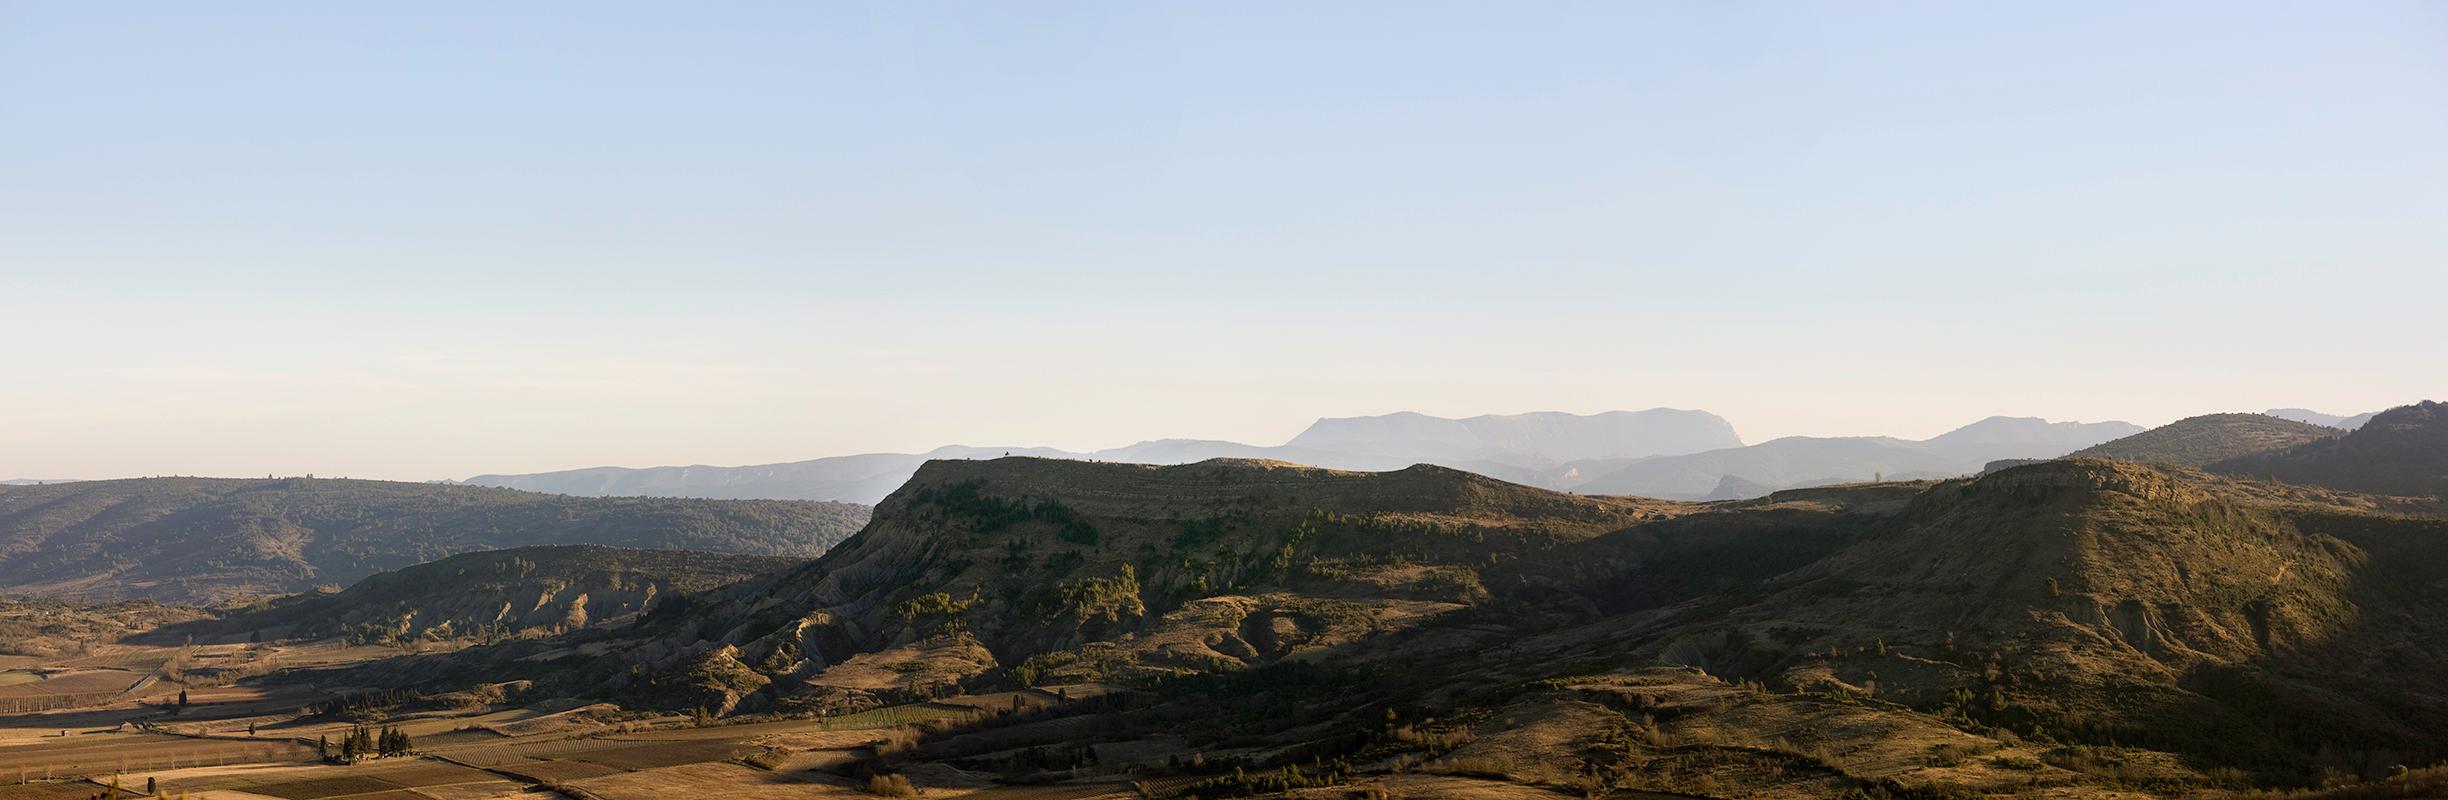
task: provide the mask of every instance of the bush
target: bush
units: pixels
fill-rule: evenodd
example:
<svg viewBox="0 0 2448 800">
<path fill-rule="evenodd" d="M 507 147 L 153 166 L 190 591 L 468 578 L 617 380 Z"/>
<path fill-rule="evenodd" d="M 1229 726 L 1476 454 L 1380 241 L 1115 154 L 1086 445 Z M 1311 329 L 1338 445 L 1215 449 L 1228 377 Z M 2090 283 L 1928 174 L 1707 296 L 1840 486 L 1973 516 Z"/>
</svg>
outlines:
<svg viewBox="0 0 2448 800">
<path fill-rule="evenodd" d="M 883 774 L 879 773 L 869 778 L 865 789 L 872 794 L 888 797 L 915 797 L 919 794 L 917 790 L 903 774 Z"/>
</svg>

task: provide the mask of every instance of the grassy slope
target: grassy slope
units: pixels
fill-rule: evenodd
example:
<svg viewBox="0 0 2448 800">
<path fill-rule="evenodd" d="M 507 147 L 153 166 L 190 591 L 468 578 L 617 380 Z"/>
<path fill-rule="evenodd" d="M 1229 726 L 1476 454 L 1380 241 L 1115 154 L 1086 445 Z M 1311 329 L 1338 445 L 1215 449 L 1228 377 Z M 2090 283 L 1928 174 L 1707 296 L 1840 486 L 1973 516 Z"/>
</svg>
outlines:
<svg viewBox="0 0 2448 800">
<path fill-rule="evenodd" d="M 2228 413 L 2192 417 L 2072 453 L 2070 457 L 2112 458 L 2129 461 L 2194 467 L 2298 446 L 2344 434 L 2339 430 L 2260 414 Z"/>
<path fill-rule="evenodd" d="M 2448 497 L 2448 403 L 2425 402 L 2381 412 L 2365 425 L 2342 437 L 2314 441 L 2290 449 L 2227 459 L 2211 466 L 2215 471 L 2344 489 L 2385 494 Z"/>
</svg>

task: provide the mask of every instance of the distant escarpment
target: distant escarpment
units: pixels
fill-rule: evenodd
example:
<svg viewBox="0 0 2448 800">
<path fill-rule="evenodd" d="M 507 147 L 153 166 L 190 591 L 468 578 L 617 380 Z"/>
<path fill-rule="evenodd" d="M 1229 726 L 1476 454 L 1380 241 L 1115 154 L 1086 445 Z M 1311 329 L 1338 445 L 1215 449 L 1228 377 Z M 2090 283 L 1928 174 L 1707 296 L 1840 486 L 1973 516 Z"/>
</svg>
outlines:
<svg viewBox="0 0 2448 800">
<path fill-rule="evenodd" d="M 475 487 L 362 480 L 151 478 L 0 488 L 0 592 L 89 600 L 139 598 L 206 604 L 239 597 L 288 594 L 324 585 L 346 585 L 370 575 L 468 551 L 543 544 L 587 544 L 813 557 L 858 530 L 869 509 L 839 503 L 571 497 Z"/>
</svg>

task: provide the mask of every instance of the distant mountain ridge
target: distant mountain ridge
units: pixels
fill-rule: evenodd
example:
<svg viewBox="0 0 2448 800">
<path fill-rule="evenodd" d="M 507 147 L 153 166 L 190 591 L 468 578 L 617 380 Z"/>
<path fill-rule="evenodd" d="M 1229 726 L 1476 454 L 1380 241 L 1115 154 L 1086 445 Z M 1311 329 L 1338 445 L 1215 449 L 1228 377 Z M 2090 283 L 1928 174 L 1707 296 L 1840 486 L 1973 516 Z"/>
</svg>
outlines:
<svg viewBox="0 0 2448 800">
<path fill-rule="evenodd" d="M 1390 471 L 1425 462 L 1552 490 L 1689 500 L 1751 498 L 1779 489 L 1871 480 L 1937 478 L 1976 474 L 1988 461 L 2053 457 L 2144 430 L 2126 422 L 2056 422 L 2030 417 L 1993 416 L 1923 441 L 1876 437 L 1793 437 L 1746 446 L 1727 420 L 1705 411 L 1655 408 L 1585 415 L 1551 412 L 1445 418 L 1410 412 L 1319 420 L 1283 445 L 1265 446 L 1218 440 L 1164 439 L 1084 453 L 1045 448 L 948 446 L 921 454 L 870 454 L 741 467 L 598 468 L 517 475 L 478 475 L 464 483 L 560 494 L 832 500 L 876 503 L 906 481 L 926 461 L 1014 456 L 1156 464 L 1184 464 L 1219 458 L 1275 460 L 1341 470 Z"/>
<path fill-rule="evenodd" d="M 491 474 L 470 477 L 465 484 L 584 496 L 649 496 L 760 499 L 831 500 L 872 504 L 889 495 L 929 460 L 998 458 L 1009 456 L 1181 465 L 1220 457 L 1277 460 L 1335 469 L 1386 472 L 1425 462 L 1515 480 L 1561 463 L 1582 458 L 1642 458 L 1742 446 L 1729 422 L 1705 411 L 1658 408 L 1587 415 L 1546 412 L 1450 419 L 1409 412 L 1366 417 L 1320 419 L 1284 445 L 1265 446 L 1218 440 L 1162 439 L 1091 452 L 1070 452 L 1051 448 L 947 446 L 921 454 L 868 454 L 739 467 L 698 466 L 639 468 L 606 467 L 517 475 Z"/>
<path fill-rule="evenodd" d="M 2369 412 L 2348 416 L 2333 415 L 2301 408 L 2278 408 L 2262 412 L 2268 416 L 2346 430 L 2358 429 L 2367 423 L 2380 412 Z"/>
<path fill-rule="evenodd" d="M 1408 458 L 1418 463 L 1482 460 L 1531 466 L 1584 459 L 1676 455 L 1743 445 L 1742 441 L 1726 420 L 1704 411 L 1659 408 L 1636 412 L 1616 411 L 1587 416 L 1548 412 L 1447 419 L 1409 412 L 1367 417 L 1319 419 L 1285 447 Z"/>
<path fill-rule="evenodd" d="M 2055 457 L 2144 429 L 2126 422 L 2080 423 L 2000 416 L 1988 418 L 1923 441 L 1883 437 L 1788 437 L 1748 446 L 1657 458 L 1569 463 L 1529 483 L 1588 494 L 1631 495 L 1687 500 L 1756 497 L 1773 490 L 1852 482 L 1940 478 L 1977 474 L 1991 461 Z"/>
</svg>

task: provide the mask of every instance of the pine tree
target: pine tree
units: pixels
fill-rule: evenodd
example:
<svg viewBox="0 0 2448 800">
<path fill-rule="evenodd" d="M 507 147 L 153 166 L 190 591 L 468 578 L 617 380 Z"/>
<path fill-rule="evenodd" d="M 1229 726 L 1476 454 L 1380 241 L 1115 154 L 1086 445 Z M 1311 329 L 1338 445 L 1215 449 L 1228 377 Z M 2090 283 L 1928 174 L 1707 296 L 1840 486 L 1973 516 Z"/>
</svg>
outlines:
<svg viewBox="0 0 2448 800">
<path fill-rule="evenodd" d="M 319 758 L 328 759 L 331 755 L 329 742 L 327 735 L 319 735 L 317 745 Z"/>
</svg>

